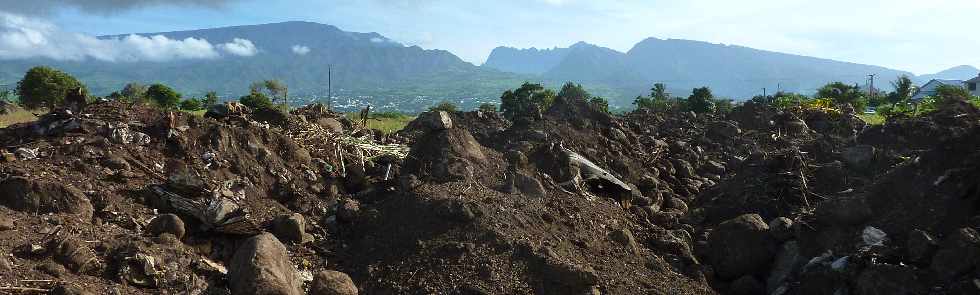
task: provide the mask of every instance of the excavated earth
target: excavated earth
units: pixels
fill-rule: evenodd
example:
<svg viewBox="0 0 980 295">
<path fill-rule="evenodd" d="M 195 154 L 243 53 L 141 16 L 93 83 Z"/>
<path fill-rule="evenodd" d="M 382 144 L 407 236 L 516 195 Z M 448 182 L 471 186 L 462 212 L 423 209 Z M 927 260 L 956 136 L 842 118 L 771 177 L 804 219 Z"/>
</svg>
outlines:
<svg viewBox="0 0 980 295">
<path fill-rule="evenodd" d="M 587 103 L 559 100 L 538 119 L 507 120 L 493 112 L 427 112 L 394 135 L 364 129 L 317 104 L 285 114 L 250 110 L 234 103 L 216 106 L 203 118 L 117 102 L 92 104 L 81 114 L 54 113 L 0 131 L 0 294 L 603 294 L 980 294 L 980 111 L 968 104 L 950 104 L 925 117 L 893 119 L 881 126 L 868 126 L 851 114 L 822 110 L 779 110 L 748 102 L 727 116 L 637 111 L 620 116 L 603 113 Z"/>
</svg>

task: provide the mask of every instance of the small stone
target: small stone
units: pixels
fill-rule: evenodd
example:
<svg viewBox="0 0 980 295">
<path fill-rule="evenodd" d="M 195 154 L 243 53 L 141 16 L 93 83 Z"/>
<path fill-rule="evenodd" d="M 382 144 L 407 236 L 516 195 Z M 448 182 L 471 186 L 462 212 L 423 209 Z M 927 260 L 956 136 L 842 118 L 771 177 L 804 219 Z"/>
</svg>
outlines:
<svg viewBox="0 0 980 295">
<path fill-rule="evenodd" d="M 179 239 L 182 239 L 185 233 L 185 226 L 181 218 L 173 214 L 162 214 L 164 215 L 159 215 L 152 220 L 147 227 L 151 235 L 158 236 L 164 233 L 168 233 L 173 235 Z"/>
<path fill-rule="evenodd" d="M 793 224 L 794 224 L 792 220 L 788 218 L 784 217 L 780 217 L 770 221 L 768 225 L 770 230 L 770 233 L 777 242 L 783 242 L 792 239 L 794 235 Z"/>
<path fill-rule="evenodd" d="M 52 276 L 56 278 L 60 278 L 65 275 L 67 271 L 65 267 L 60 264 L 56 263 L 52 261 L 46 261 L 37 266 L 36 269 L 42 272 Z"/>
<path fill-rule="evenodd" d="M 13 219 L 7 216 L 0 216 L 0 231 L 4 231 L 11 230 L 15 228 L 15 225 Z"/>
<path fill-rule="evenodd" d="M 612 240 L 620 244 L 629 248 L 630 253 L 638 255 L 640 254 L 640 249 L 636 241 L 634 236 L 630 230 L 626 229 L 620 229 L 612 232 L 610 236 Z"/>
<path fill-rule="evenodd" d="M 305 219 L 301 214 L 293 213 L 293 214 L 281 216 L 274 221 L 273 222 L 273 232 L 280 240 L 285 241 L 302 243 L 306 243 L 312 240 L 312 236 L 305 231 Z"/>
<path fill-rule="evenodd" d="M 310 295 L 358 295 L 358 289 L 350 277 L 345 273 L 334 271 L 321 271 L 314 276 L 312 284 L 310 288 Z"/>
<path fill-rule="evenodd" d="M 121 157 L 117 156 L 107 156 L 101 159 L 102 165 L 111 169 L 118 170 L 129 170 L 130 166 L 129 162 L 125 159 Z"/>
<path fill-rule="evenodd" d="M 678 198 L 674 197 L 669 197 L 666 201 L 664 205 L 665 209 L 672 210 L 679 212 L 683 214 L 688 213 L 689 209 L 688 205 L 682 200 Z"/>
</svg>

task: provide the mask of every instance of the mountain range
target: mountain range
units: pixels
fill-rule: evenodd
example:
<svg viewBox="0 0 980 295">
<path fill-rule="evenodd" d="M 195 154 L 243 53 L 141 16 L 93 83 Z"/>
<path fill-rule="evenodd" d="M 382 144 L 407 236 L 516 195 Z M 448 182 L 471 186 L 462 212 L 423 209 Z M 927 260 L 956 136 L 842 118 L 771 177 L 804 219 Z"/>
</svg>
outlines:
<svg viewBox="0 0 980 295">
<path fill-rule="evenodd" d="M 683 96 L 695 87 L 708 86 L 719 96 L 743 99 L 761 93 L 763 88 L 808 93 L 831 81 L 864 84 L 868 74 L 876 74 L 881 81 L 912 73 L 893 69 L 761 50 L 745 47 L 686 40 L 649 38 L 637 44 L 629 51 L 623 52 L 583 42 L 565 48 L 541 49 L 522 49 L 499 47 L 493 50 L 485 64 L 477 66 L 462 60 L 450 52 L 403 45 L 376 33 L 347 32 L 333 26 L 309 22 L 286 22 L 270 24 L 228 27 L 188 31 L 136 34 L 143 36 L 161 35 L 173 39 L 197 38 L 220 44 L 245 39 L 253 43 L 258 52 L 250 56 L 224 56 L 212 59 L 131 62 L 87 60 L 77 61 L 60 61 L 40 58 L 0 61 L 0 84 L 11 84 L 20 79 L 28 68 L 37 65 L 55 66 L 78 77 L 97 95 L 104 95 L 122 88 L 127 82 L 166 83 L 191 97 L 213 90 L 225 99 L 234 99 L 246 93 L 251 82 L 268 79 L 281 79 L 289 85 L 291 96 L 299 98 L 295 103 L 306 103 L 327 95 L 328 68 L 332 69 L 333 104 L 351 109 L 366 104 L 404 111 L 417 111 L 444 100 L 470 107 L 486 102 L 496 102 L 504 90 L 517 87 L 524 81 L 535 81 L 554 88 L 566 81 L 580 82 L 595 94 L 608 98 L 614 106 L 627 107 L 634 96 L 646 94 L 653 83 L 663 82 L 674 95 Z M 979 73 L 975 67 L 963 66 L 934 74 L 914 78 L 919 81 L 935 78 L 970 78 Z M 105 40 L 121 36 L 100 36 Z"/>
</svg>

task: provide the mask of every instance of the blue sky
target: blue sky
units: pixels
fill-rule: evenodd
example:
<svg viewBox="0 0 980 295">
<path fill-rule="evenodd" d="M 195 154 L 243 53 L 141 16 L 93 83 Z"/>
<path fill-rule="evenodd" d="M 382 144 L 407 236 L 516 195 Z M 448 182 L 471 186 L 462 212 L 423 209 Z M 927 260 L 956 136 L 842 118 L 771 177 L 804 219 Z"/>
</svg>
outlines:
<svg viewBox="0 0 980 295">
<path fill-rule="evenodd" d="M 0 10 L 30 18 L 41 18 L 65 31 L 94 35 L 165 31 L 298 20 L 312 21 L 335 25 L 347 31 L 376 32 L 403 43 L 431 49 L 446 49 L 472 63 L 481 64 L 495 46 L 551 48 L 584 41 L 624 51 L 647 37 L 691 39 L 884 66 L 925 74 L 964 64 L 980 66 L 980 0 L 907 0 L 873 1 L 830 0 L 816 1 L 790 0 L 703 0 L 699 1 L 629 0 L 588 1 L 584 0 L 326 0 L 322 1 L 194 0 L 132 0 L 120 8 L 117 0 L 33 0 L 26 4 L 21 0 L 0 0 Z"/>
</svg>

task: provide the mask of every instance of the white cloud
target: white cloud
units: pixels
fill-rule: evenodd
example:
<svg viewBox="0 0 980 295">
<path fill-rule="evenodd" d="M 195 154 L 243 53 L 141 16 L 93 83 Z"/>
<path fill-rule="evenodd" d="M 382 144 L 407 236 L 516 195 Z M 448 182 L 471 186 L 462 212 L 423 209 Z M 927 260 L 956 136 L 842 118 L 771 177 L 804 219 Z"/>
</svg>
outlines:
<svg viewBox="0 0 980 295">
<path fill-rule="evenodd" d="M 89 35 L 64 31 L 52 24 L 38 19 L 0 12 L 0 59 L 9 59 L 45 58 L 60 60 L 80 61 L 90 59 L 109 62 L 131 62 L 144 61 L 159 62 L 186 59 L 212 59 L 220 57 L 218 49 L 238 56 L 252 56 L 258 51 L 250 40 L 236 39 L 229 43 L 213 45 L 205 39 L 191 38 L 179 40 L 160 35 L 149 36 L 131 35 L 121 37 L 102 39 Z"/>
<path fill-rule="evenodd" d="M 304 55 L 308 54 L 311 50 L 309 47 L 302 45 L 295 45 L 291 47 L 292 52 L 295 54 L 300 55 Z"/>
<path fill-rule="evenodd" d="M 258 52 L 258 50 L 254 44 L 250 40 L 238 38 L 234 38 L 232 42 L 221 44 L 218 45 L 218 48 L 230 54 L 246 57 L 255 56 Z"/>
</svg>

